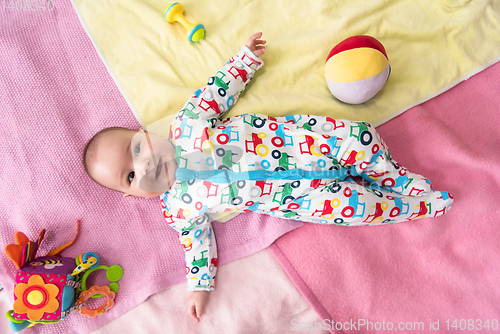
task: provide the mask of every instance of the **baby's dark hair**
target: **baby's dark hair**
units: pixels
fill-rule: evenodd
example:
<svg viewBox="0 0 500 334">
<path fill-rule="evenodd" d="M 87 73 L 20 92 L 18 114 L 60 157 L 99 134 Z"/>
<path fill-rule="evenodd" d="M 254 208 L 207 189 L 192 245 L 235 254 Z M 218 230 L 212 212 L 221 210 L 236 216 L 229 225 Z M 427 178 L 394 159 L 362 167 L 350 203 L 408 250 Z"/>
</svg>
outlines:
<svg viewBox="0 0 500 334">
<path fill-rule="evenodd" d="M 111 190 L 115 190 L 107 187 L 101 184 L 95 180 L 89 171 L 89 166 L 95 163 L 97 148 L 96 144 L 98 140 L 104 133 L 115 130 L 121 130 L 134 131 L 128 128 L 120 127 L 109 127 L 103 129 L 94 135 L 86 144 L 83 152 L 82 161 L 84 168 L 87 174 L 93 181 L 101 186 Z"/>
</svg>

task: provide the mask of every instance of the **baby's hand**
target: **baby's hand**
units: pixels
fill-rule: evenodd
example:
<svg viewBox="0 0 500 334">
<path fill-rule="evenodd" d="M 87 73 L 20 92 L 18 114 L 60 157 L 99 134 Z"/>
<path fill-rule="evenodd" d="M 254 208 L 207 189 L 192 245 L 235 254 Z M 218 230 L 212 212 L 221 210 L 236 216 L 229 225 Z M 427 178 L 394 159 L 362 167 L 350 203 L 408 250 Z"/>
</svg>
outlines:
<svg viewBox="0 0 500 334">
<path fill-rule="evenodd" d="M 209 291 L 193 291 L 187 302 L 187 307 L 188 313 L 192 316 L 195 321 L 199 322 L 200 320 L 199 318 L 202 314 L 203 309 L 209 294 Z"/>
<path fill-rule="evenodd" d="M 263 54 L 265 53 L 265 46 L 262 44 L 266 44 L 266 42 L 267 41 L 258 39 L 262 36 L 262 32 L 258 32 L 250 36 L 250 37 L 247 42 L 246 46 L 253 52 L 255 56 L 259 57 Z"/>
</svg>

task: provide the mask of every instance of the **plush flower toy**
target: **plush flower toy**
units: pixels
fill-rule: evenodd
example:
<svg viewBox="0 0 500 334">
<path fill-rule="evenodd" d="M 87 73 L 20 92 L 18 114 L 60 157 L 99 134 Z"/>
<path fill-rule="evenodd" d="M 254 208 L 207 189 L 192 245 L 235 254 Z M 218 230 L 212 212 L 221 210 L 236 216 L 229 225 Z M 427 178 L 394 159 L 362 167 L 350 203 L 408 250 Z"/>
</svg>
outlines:
<svg viewBox="0 0 500 334">
<path fill-rule="evenodd" d="M 115 295 L 119 288 L 117 281 L 123 276 L 123 268 L 117 265 L 107 267 L 99 264 L 99 258 L 95 253 L 89 252 L 82 254 L 76 259 L 60 256 L 59 254 L 63 249 L 72 244 L 74 240 L 50 252 L 46 256 L 35 258 L 37 250 L 45 235 L 45 230 L 42 230 L 36 242 L 31 241 L 21 232 L 16 232 L 14 236 L 16 243 L 5 246 L 5 253 L 18 269 L 14 291 L 14 301 L 13 310 L 8 311 L 6 315 L 10 322 L 11 328 L 14 332 L 18 332 L 37 323 L 55 323 L 67 317 L 71 311 L 78 310 L 80 314 L 92 317 L 103 314 L 113 307 Z M 85 285 L 88 275 L 98 269 L 103 269 L 107 271 L 106 276 L 112 283 L 108 286 L 94 286 L 87 290 Z M 100 307 L 96 309 L 90 309 L 85 306 L 85 302 L 91 297 L 96 298 L 106 296 L 106 302 Z M 77 235 L 79 225 L 77 220 Z"/>
</svg>

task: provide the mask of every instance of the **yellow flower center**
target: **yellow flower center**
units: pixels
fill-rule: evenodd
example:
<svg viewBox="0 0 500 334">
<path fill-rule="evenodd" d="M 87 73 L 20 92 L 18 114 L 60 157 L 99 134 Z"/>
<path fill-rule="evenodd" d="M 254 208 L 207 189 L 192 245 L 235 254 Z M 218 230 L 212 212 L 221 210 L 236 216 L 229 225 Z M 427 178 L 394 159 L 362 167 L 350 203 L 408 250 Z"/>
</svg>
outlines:
<svg viewBox="0 0 500 334">
<path fill-rule="evenodd" d="M 28 302 L 33 305 L 38 305 L 43 302 L 44 298 L 43 299 L 43 294 L 39 291 L 38 290 L 34 290 L 29 293 L 27 297 Z"/>
</svg>

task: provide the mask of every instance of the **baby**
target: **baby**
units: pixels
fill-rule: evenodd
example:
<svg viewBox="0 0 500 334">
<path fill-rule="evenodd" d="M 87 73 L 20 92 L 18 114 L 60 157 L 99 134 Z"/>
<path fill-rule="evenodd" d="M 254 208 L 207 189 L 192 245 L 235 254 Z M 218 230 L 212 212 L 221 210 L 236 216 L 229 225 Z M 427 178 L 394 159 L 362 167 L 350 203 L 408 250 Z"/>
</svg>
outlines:
<svg viewBox="0 0 500 334">
<path fill-rule="evenodd" d="M 442 215 L 448 211 L 453 201 L 449 193 L 432 191 L 426 178 L 410 172 L 393 160 L 387 147 L 371 124 L 311 115 L 295 115 L 276 117 L 254 114 L 244 114 L 228 119 L 221 119 L 222 115 L 231 108 L 263 62 L 259 57 L 265 53 L 265 41 L 260 39 L 263 33 L 256 33 L 250 37 L 243 49 L 208 80 L 208 85 L 194 92 L 171 123 L 168 140 L 145 130 L 136 131 L 122 128 L 107 128 L 95 135 L 87 145 L 84 155 L 84 162 L 88 175 L 99 184 L 110 189 L 122 192 L 124 196 L 155 197 L 160 196 L 163 213 L 169 225 L 179 233 L 179 239 L 185 251 L 188 290 L 193 291 L 188 300 L 188 312 L 198 322 L 210 291 L 214 288 L 217 265 L 217 253 L 210 213 L 254 212 L 284 218 L 323 224 L 352 226 L 390 223 Z M 364 179 L 366 186 L 358 185 L 350 176 Z"/>
</svg>

